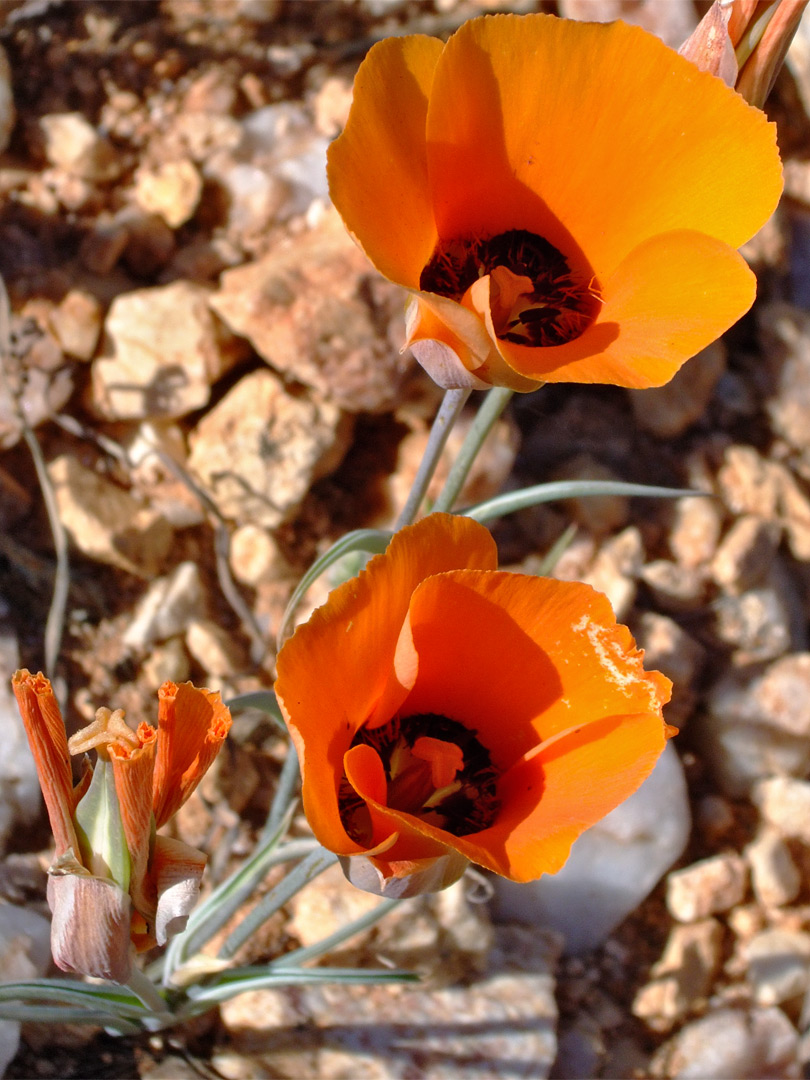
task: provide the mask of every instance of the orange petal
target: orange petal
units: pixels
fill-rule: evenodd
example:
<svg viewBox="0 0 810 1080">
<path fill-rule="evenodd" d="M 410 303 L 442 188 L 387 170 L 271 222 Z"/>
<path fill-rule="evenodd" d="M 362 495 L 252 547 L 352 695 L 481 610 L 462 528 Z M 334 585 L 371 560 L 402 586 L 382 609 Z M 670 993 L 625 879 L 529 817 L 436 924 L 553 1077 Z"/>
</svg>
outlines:
<svg viewBox="0 0 810 1080">
<path fill-rule="evenodd" d="M 144 917 L 151 920 L 154 916 L 156 896 L 147 876 L 147 871 L 152 833 L 153 778 L 157 745 L 157 731 L 146 723 L 141 723 L 136 732 L 140 745 L 133 750 L 128 750 L 119 743 L 110 745 L 109 749 L 124 834 L 131 861 L 130 893 L 135 907 Z"/>
<path fill-rule="evenodd" d="M 541 742 L 571 727 L 600 720 L 607 716 L 656 712 L 669 697 L 670 681 L 656 672 L 646 672 L 628 629 L 617 623 L 608 599 L 587 585 L 502 572 L 455 571 L 424 581 L 414 594 L 409 613 L 410 633 L 419 658 L 417 682 L 402 707 L 403 714 L 436 713 L 450 717 L 477 732 L 499 769 L 507 769 Z"/>
<path fill-rule="evenodd" d="M 344 756 L 355 734 L 379 705 L 380 719 L 390 718 L 407 692 L 400 680 L 413 678 L 403 662 L 395 669 L 398 641 L 413 590 L 426 577 L 463 566 L 494 570 L 498 562 L 495 544 L 488 529 L 466 518 L 438 513 L 396 533 L 384 555 L 374 558 L 360 575 L 332 592 L 326 604 L 315 612 L 307 624 L 300 626 L 278 655 L 276 693 L 300 755 L 305 810 L 316 837 L 329 849 L 351 854 L 359 849 L 345 834 L 338 812 L 338 791 Z"/>
<path fill-rule="evenodd" d="M 583 257 L 603 282 L 635 247 L 659 233 L 682 229 L 700 231 L 738 248 L 773 212 L 781 192 L 781 171 L 773 125 L 715 77 L 701 72 L 646 31 L 617 22 L 609 24 L 580 23 L 544 15 L 500 15 L 467 21 L 448 41 L 436 69 L 427 117 L 428 168 L 438 229 L 441 236 L 494 235 L 512 228 L 524 228 L 548 239 L 581 270 Z"/>
<path fill-rule="evenodd" d="M 358 70 L 354 85 L 354 99 L 345 131 L 328 149 L 328 176 L 331 197 L 347 226 L 380 272 L 398 283 L 418 289 L 420 273 L 432 254 L 437 239 L 428 190 L 425 139 L 425 122 L 434 69 L 443 47 L 438 39 L 418 35 L 387 39 L 374 45 Z"/>
<path fill-rule="evenodd" d="M 501 357 L 496 346 L 489 311 L 488 278 L 481 280 L 488 292 L 482 297 L 475 285 L 469 290 L 483 306 L 484 315 L 469 302 L 466 306 L 444 297 L 428 293 L 413 296 L 408 309 L 406 327 L 406 344 L 434 381 L 445 389 L 462 388 L 482 389 L 492 385 L 501 385 L 524 392 L 538 388 L 537 380 L 525 377 Z"/>
<path fill-rule="evenodd" d="M 587 828 L 596 823 L 633 793 L 651 772 L 666 742 L 660 711 L 637 715 L 605 717 L 587 724 L 575 734 L 557 743 L 545 756 L 541 748 L 534 758 L 519 763 L 503 777 L 498 787 L 503 804 L 497 821 L 488 830 L 456 840 L 456 848 L 471 860 L 515 881 L 528 881 L 559 870 L 568 857 L 572 843 Z"/>
<path fill-rule="evenodd" d="M 178 685 L 167 681 L 159 690 L 159 727 L 153 785 L 153 809 L 157 829 L 171 817 L 189 797 L 217 755 L 231 726 L 231 717 L 218 692 L 195 688 L 190 682 Z"/>
<path fill-rule="evenodd" d="M 368 851 L 382 850 L 382 854 L 374 858 L 374 864 L 381 869 L 385 877 L 402 876 L 413 872 L 417 864 L 424 867 L 425 861 L 443 857 L 454 844 L 454 838 L 440 830 L 426 826 L 413 816 L 390 808 L 386 805 L 387 783 L 380 758 L 371 746 L 360 744 L 347 751 L 344 758 L 344 766 L 347 778 L 357 793 L 366 803 L 372 822 L 372 839 Z M 352 853 L 344 849 L 337 854 L 346 855 Z M 395 843 L 389 841 L 395 836 Z"/>
<path fill-rule="evenodd" d="M 41 672 L 35 675 L 24 669 L 16 672 L 12 678 L 12 685 L 18 704 L 35 764 L 55 841 L 57 858 L 70 849 L 78 856 L 79 848 L 73 822 L 74 803 L 71 765 L 63 719 L 49 680 Z"/>
<path fill-rule="evenodd" d="M 577 339 L 558 347 L 532 348 L 503 341 L 496 343 L 505 360 L 524 376 L 550 382 L 604 383 L 644 389 L 668 382 L 683 363 L 718 337 L 749 309 L 756 295 L 756 280 L 740 255 L 726 244 L 699 233 L 683 231 L 658 235 L 633 250 L 603 287 L 604 304 L 596 322 Z"/>
</svg>

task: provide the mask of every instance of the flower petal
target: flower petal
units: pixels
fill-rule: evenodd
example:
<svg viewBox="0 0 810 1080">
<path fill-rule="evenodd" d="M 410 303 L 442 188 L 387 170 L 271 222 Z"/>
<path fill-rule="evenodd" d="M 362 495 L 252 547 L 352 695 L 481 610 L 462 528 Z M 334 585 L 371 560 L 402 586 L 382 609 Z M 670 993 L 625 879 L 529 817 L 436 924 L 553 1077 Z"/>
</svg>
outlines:
<svg viewBox="0 0 810 1080">
<path fill-rule="evenodd" d="M 450 886 L 461 877 L 469 865 L 469 860 L 455 851 L 448 851 L 443 856 L 394 864 L 385 863 L 384 859 L 359 855 L 339 857 L 340 864 L 348 881 L 361 890 L 390 899 L 402 899 L 426 893 L 440 891 Z"/>
<path fill-rule="evenodd" d="M 574 341 L 558 347 L 532 348 L 499 340 L 496 345 L 506 361 L 524 376 L 550 382 L 602 383 L 639 388 L 665 384 L 685 362 L 718 337 L 749 309 L 756 294 L 756 279 L 740 255 L 724 243 L 699 233 L 680 231 L 656 236 L 634 249 L 603 287 L 604 305 L 596 322 Z"/>
<path fill-rule="evenodd" d="M 37 772 L 55 841 L 57 858 L 70 849 L 78 853 L 79 846 L 73 822 L 74 801 L 71 765 L 63 719 L 49 680 L 41 672 L 35 675 L 24 669 L 14 673 L 12 685 L 18 704 Z"/>
<path fill-rule="evenodd" d="M 347 854 L 361 850 L 347 837 L 338 813 L 338 787 L 343 771 L 343 757 L 357 731 L 386 696 L 384 712 L 391 716 L 410 687 L 400 684 L 394 665 L 398 641 L 413 590 L 425 577 L 459 567 L 495 569 L 498 560 L 495 545 L 488 529 L 467 518 L 436 514 L 396 533 L 384 555 L 373 558 L 361 574 L 332 592 L 326 604 L 315 612 L 307 624 L 300 626 L 278 655 L 276 693 L 300 755 L 305 810 L 316 837 L 327 847 Z M 407 678 L 401 662 L 399 676 Z"/>
<path fill-rule="evenodd" d="M 484 389 L 491 385 L 503 385 L 522 392 L 537 389 L 537 380 L 523 376 L 500 355 L 496 347 L 489 307 L 489 276 L 477 282 L 469 291 L 464 304 L 430 293 L 417 294 L 413 297 L 407 310 L 406 329 L 406 344 L 434 381 L 445 389 L 460 388 Z"/>
<path fill-rule="evenodd" d="M 152 835 L 153 778 L 157 745 L 157 731 L 143 721 L 136 731 L 140 746 L 130 751 L 120 743 L 110 745 L 109 749 L 122 825 L 131 862 L 130 892 L 135 908 L 150 921 L 154 918 L 156 895 L 147 876 L 147 871 Z"/>
<path fill-rule="evenodd" d="M 541 15 L 499 15 L 467 21 L 449 40 L 436 68 L 427 119 L 428 170 L 438 231 L 441 236 L 492 235 L 518 227 L 545 237 L 581 269 L 582 254 L 602 282 L 636 246 L 659 233 L 688 228 L 717 238 L 736 248 L 749 239 L 773 211 L 781 193 L 781 172 L 773 126 L 718 79 L 700 71 L 646 31 L 618 22 L 607 24 L 583 23 Z"/>
<path fill-rule="evenodd" d="M 455 846 L 472 861 L 514 881 L 533 881 L 544 873 L 554 873 L 562 867 L 576 838 L 630 796 L 651 772 L 665 745 L 665 728 L 659 713 L 607 717 L 591 722 L 543 753 L 542 744 L 536 756 L 519 763 L 502 778 L 499 789 L 504 801 L 498 820 L 488 829 L 472 836 L 459 838 Z"/>
<path fill-rule="evenodd" d="M 618 624 L 608 599 L 587 585 L 504 572 L 488 573 L 460 570 L 429 578 L 415 590 L 407 619 L 418 659 L 418 679 L 402 707 L 403 714 L 437 713 L 461 722 L 477 733 L 499 769 L 506 770 L 538 744 L 574 726 L 584 725 L 615 715 L 653 712 L 661 729 L 660 707 L 669 697 L 670 683 L 662 674 L 644 671 L 641 657 L 627 628 Z"/>
<path fill-rule="evenodd" d="M 165 944 L 168 938 L 184 930 L 189 916 L 198 899 L 201 879 L 208 857 L 202 852 L 178 840 L 164 836 L 157 836 L 149 871 L 153 876 L 158 898 L 155 931 L 156 940 L 159 945 Z"/>
<path fill-rule="evenodd" d="M 167 681 L 159 690 L 159 728 L 153 786 L 153 809 L 157 829 L 171 818 L 190 796 L 218 753 L 231 726 L 231 717 L 218 692 L 195 688 L 190 682 L 178 685 Z"/>
<path fill-rule="evenodd" d="M 374 45 L 358 71 L 354 85 L 354 100 L 345 130 L 328 150 L 328 176 L 331 197 L 347 226 L 377 268 L 388 278 L 407 286 L 418 288 L 420 274 L 435 247 L 436 233 L 428 190 L 425 139 L 425 122 L 433 74 L 444 45 L 437 39 L 420 35 L 387 39 Z"/>
<path fill-rule="evenodd" d="M 61 970 L 108 980 L 123 984 L 129 979 L 132 967 L 132 952 L 130 938 L 130 899 L 127 893 L 110 881 L 89 875 L 76 865 L 78 872 L 55 871 L 53 867 L 47 882 L 47 899 L 52 912 L 51 947 L 54 961 Z"/>
</svg>

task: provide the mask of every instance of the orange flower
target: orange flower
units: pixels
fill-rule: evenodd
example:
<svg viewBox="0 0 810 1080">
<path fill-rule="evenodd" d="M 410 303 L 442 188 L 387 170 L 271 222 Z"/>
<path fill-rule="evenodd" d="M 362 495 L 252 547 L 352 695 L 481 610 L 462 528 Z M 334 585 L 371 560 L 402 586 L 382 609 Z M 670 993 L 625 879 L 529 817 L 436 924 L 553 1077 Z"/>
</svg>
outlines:
<svg viewBox="0 0 810 1080">
<path fill-rule="evenodd" d="M 510 879 L 524 882 L 561 868 L 576 837 L 632 793 L 652 770 L 669 734 L 660 709 L 669 696 L 670 682 L 657 672 L 645 672 L 629 631 L 617 623 L 607 598 L 585 585 L 498 571 L 495 544 L 487 529 L 467 518 L 435 514 L 395 534 L 385 554 L 373 559 L 359 576 L 340 586 L 284 646 L 278 656 L 277 694 L 302 765 L 304 809 L 317 839 L 341 857 L 349 878 L 370 891 L 399 896 L 448 885 L 472 861 Z"/>
<path fill-rule="evenodd" d="M 166 942 L 168 936 L 182 930 L 197 896 L 206 858 L 202 853 L 174 839 L 154 834 L 189 797 L 215 758 L 230 728 L 231 715 L 218 694 L 186 684 L 164 683 L 159 692 L 158 730 L 143 721 L 135 731 L 125 723 L 123 710 L 98 709 L 95 720 L 68 741 L 59 708 L 47 677 L 21 670 L 11 679 L 36 765 L 55 840 L 55 859 L 49 870 L 48 897 L 52 912 L 52 953 L 59 968 L 125 983 L 130 975 L 132 944 L 140 951 Z M 91 749 L 97 750 L 97 760 L 74 790 L 69 756 Z"/>
<path fill-rule="evenodd" d="M 330 146 L 328 168 L 331 196 L 346 225 L 380 272 L 412 292 L 407 321 L 408 342 L 422 366 L 444 387 L 500 385 L 527 392 L 546 381 L 594 382 L 636 387 L 661 386 L 689 358 L 731 326 L 753 303 L 756 280 L 736 250 L 770 217 L 783 187 L 774 126 L 717 78 L 705 74 L 645 31 L 623 24 L 580 23 L 538 14 L 484 16 L 465 23 L 446 43 L 421 35 L 386 39 L 373 47 L 358 72 L 346 131 Z"/>
</svg>

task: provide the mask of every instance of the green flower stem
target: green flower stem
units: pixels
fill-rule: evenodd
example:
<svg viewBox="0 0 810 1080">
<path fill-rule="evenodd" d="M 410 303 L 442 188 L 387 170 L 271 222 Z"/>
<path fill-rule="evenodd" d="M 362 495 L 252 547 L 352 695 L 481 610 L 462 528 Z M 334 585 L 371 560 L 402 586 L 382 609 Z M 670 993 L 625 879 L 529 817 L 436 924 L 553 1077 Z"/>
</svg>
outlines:
<svg viewBox="0 0 810 1080">
<path fill-rule="evenodd" d="M 470 389 L 451 389 L 446 391 L 444 398 L 434 421 L 429 438 L 428 443 L 407 501 L 396 523 L 396 530 L 412 523 L 420 508 L 450 433 L 470 394 Z"/>
<path fill-rule="evenodd" d="M 300 775 L 299 763 L 295 746 L 291 740 L 288 744 L 287 755 L 282 766 L 273 800 L 266 823 L 261 835 L 260 842 L 266 842 L 276 833 L 294 798 Z"/>
<path fill-rule="evenodd" d="M 133 966 L 130 976 L 126 984 L 127 988 L 140 1000 L 151 1015 L 143 1018 L 142 1023 L 149 1030 L 159 1030 L 160 1028 L 172 1025 L 177 1021 L 169 1009 L 167 1003 L 154 984 L 141 970 Z"/>
<path fill-rule="evenodd" d="M 455 502 L 476 457 L 489 433 L 511 398 L 514 392 L 508 388 L 496 387 L 488 392 L 465 438 L 458 456 L 453 464 L 443 489 L 433 507 L 434 512 L 444 511 L 449 512 Z"/>
</svg>

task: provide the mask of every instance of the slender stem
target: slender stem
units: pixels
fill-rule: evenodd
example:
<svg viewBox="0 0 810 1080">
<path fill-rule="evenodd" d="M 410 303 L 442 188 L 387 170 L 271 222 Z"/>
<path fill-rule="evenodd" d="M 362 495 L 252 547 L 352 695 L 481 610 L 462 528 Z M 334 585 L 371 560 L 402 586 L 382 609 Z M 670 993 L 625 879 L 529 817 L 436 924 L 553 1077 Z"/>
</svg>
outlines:
<svg viewBox="0 0 810 1080">
<path fill-rule="evenodd" d="M 149 978 L 139 969 L 133 966 L 130 976 L 126 984 L 128 988 L 142 1003 L 152 1013 L 151 1017 L 145 1018 L 141 1021 L 147 1029 L 154 1030 L 175 1024 L 176 1019 L 169 1009 L 166 1001 Z"/>
<path fill-rule="evenodd" d="M 405 505 L 396 523 L 395 529 L 399 529 L 412 523 L 419 510 L 444 448 L 448 437 L 471 392 L 467 388 L 447 390 L 432 427 L 427 446 Z"/>
<path fill-rule="evenodd" d="M 465 481 L 475 459 L 490 431 L 503 411 L 514 392 L 508 388 L 496 387 L 488 392 L 465 438 L 458 456 L 453 464 L 443 489 L 433 507 L 434 512 L 451 510 Z"/>
<path fill-rule="evenodd" d="M 266 841 L 276 832 L 293 799 L 300 774 L 297 752 L 293 743 L 289 741 L 287 754 L 280 773 L 277 786 L 266 823 L 262 832 L 261 841 Z"/>
</svg>

